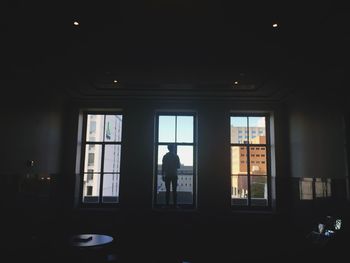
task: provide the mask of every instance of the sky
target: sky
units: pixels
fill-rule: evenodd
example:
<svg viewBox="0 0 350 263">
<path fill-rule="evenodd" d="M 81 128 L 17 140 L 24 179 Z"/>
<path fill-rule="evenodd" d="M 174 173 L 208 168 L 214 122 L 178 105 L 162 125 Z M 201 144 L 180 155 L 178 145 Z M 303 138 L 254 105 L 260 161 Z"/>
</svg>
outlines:
<svg viewBox="0 0 350 263">
<path fill-rule="evenodd" d="M 173 143 L 193 143 L 194 133 L 193 126 L 194 120 L 193 116 L 173 116 L 160 115 L 159 118 L 159 133 L 158 142 Z M 180 159 L 181 164 L 188 166 L 193 166 L 193 146 L 181 146 L 181 145 L 177 147 L 177 153 Z M 159 146 L 158 151 L 158 164 L 161 164 L 162 158 L 168 151 L 166 146 Z"/>
<path fill-rule="evenodd" d="M 170 142 L 175 143 L 193 143 L 194 133 L 193 135 L 193 130 L 194 116 L 159 115 L 159 131 L 158 142 L 166 143 Z M 231 117 L 231 126 L 238 127 L 247 127 L 247 122 L 248 118 L 249 118 L 249 127 L 265 127 L 265 117 L 236 117 Z M 188 166 L 193 166 L 193 146 L 178 146 L 177 150 L 180 160 L 181 164 Z M 158 147 L 158 164 L 162 164 L 162 158 L 168 151 L 166 146 L 162 145 Z"/>
<path fill-rule="evenodd" d="M 236 127 L 247 127 L 247 119 L 249 119 L 249 126 L 252 127 L 265 127 L 265 117 L 231 117 L 231 126 Z"/>
</svg>

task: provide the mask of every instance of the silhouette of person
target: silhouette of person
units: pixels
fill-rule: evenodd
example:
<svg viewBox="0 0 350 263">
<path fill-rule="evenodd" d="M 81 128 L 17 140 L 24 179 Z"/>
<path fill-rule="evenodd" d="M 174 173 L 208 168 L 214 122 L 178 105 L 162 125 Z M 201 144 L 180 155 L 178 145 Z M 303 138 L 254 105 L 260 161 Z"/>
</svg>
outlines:
<svg viewBox="0 0 350 263">
<path fill-rule="evenodd" d="M 175 208 L 177 205 L 177 179 L 178 181 L 177 171 L 180 167 L 180 160 L 177 154 L 176 153 L 176 149 L 174 144 L 169 144 L 167 147 L 169 151 L 169 152 L 164 155 L 162 161 L 162 178 L 165 183 L 166 191 L 166 205 L 169 206 L 170 192 L 170 187 L 171 187 L 173 199 L 173 204 Z"/>
</svg>

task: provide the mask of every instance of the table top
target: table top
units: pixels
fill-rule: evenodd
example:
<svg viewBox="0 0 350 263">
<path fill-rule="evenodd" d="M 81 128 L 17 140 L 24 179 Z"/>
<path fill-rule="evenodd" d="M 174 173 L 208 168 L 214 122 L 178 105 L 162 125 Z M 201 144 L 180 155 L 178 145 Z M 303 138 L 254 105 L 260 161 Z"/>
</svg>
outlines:
<svg viewBox="0 0 350 263">
<path fill-rule="evenodd" d="M 101 246 L 106 245 L 112 242 L 113 242 L 113 237 L 108 235 L 100 234 L 79 234 L 77 235 L 73 235 L 70 239 L 70 245 L 76 247 L 90 247 Z"/>
</svg>

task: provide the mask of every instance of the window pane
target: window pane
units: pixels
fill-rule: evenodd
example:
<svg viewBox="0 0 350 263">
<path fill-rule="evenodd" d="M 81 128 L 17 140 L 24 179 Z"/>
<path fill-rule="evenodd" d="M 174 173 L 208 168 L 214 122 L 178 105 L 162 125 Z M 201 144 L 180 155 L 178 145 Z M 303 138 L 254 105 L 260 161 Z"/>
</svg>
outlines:
<svg viewBox="0 0 350 263">
<path fill-rule="evenodd" d="M 100 174 L 94 174 L 93 178 L 90 177 L 89 174 L 84 174 L 83 189 L 83 198 L 82 202 L 85 203 L 98 203 L 99 201 L 100 178 Z"/>
<path fill-rule="evenodd" d="M 193 204 L 193 146 L 177 146 L 177 153 L 179 157 L 181 165 L 178 171 L 178 185 L 177 190 L 178 194 L 177 195 L 178 204 Z"/>
<path fill-rule="evenodd" d="M 102 141 L 103 139 L 103 135 L 104 129 L 103 131 L 104 123 L 104 115 L 89 114 L 87 117 L 87 121 L 86 140 L 89 141 Z"/>
<path fill-rule="evenodd" d="M 181 165 L 178 171 L 177 190 L 177 204 L 193 204 L 193 146 L 177 146 L 177 153 L 179 157 Z M 165 185 L 162 179 L 162 159 L 164 155 L 168 152 L 166 145 L 158 146 L 158 152 L 157 187 L 157 204 L 165 204 Z M 170 194 L 170 204 L 172 204 L 172 194 Z"/>
<path fill-rule="evenodd" d="M 247 117 L 232 117 L 230 118 L 231 132 L 231 143 L 244 143 L 248 140 L 248 136 L 247 131 L 248 131 L 247 126 Z"/>
<path fill-rule="evenodd" d="M 161 166 L 159 166 L 160 165 L 162 164 L 162 159 L 164 155 L 168 152 L 167 146 L 165 145 L 159 145 L 158 148 L 158 163 L 157 161 L 159 168 L 161 169 Z M 159 171 L 161 172 L 161 170 Z"/>
<path fill-rule="evenodd" d="M 166 190 L 164 180 L 163 182 L 161 172 L 158 172 L 157 177 L 157 204 L 161 204 L 164 205 L 165 203 L 165 192 Z M 162 170 L 157 170 L 160 171 Z"/>
<path fill-rule="evenodd" d="M 102 202 L 107 203 L 115 203 L 119 202 L 119 174 L 104 174 L 103 181 L 103 185 Z"/>
<path fill-rule="evenodd" d="M 119 142 L 121 141 L 122 129 L 122 115 L 106 115 L 105 130 L 105 141 L 110 142 Z"/>
<path fill-rule="evenodd" d="M 183 166 L 190 167 L 193 171 L 193 146 L 177 146 L 177 153 L 179 157 L 181 165 L 180 171 L 181 170 Z"/>
<path fill-rule="evenodd" d="M 248 205 L 248 183 L 247 176 L 231 176 L 231 205 L 245 206 Z"/>
<path fill-rule="evenodd" d="M 104 162 L 104 172 L 120 172 L 120 164 L 121 146 L 119 145 L 105 145 Z"/>
<path fill-rule="evenodd" d="M 322 198 L 327 197 L 327 184 L 325 179 L 321 178 L 316 178 L 315 181 L 315 197 L 318 198 Z"/>
<path fill-rule="evenodd" d="M 267 175 L 267 170 L 266 161 L 267 163 L 266 156 L 266 148 L 264 147 L 250 147 L 250 174 L 253 175 Z"/>
<path fill-rule="evenodd" d="M 92 169 L 93 170 L 96 172 L 100 172 L 101 170 L 101 162 L 102 146 L 100 145 L 87 144 L 85 148 L 85 157 L 84 172 L 87 172 Z"/>
<path fill-rule="evenodd" d="M 312 189 L 313 179 L 311 178 L 301 178 L 300 181 L 299 185 L 300 197 L 301 200 L 312 200 L 313 198 L 313 187 Z"/>
<path fill-rule="evenodd" d="M 177 119 L 177 138 L 176 142 L 181 142 L 192 143 L 193 141 L 193 119 L 195 119 L 191 116 L 178 116 Z"/>
<path fill-rule="evenodd" d="M 267 206 L 268 204 L 267 199 L 268 201 L 267 181 L 267 176 L 250 176 L 251 182 L 250 181 L 251 186 L 251 205 L 254 206 Z"/>
<path fill-rule="evenodd" d="M 329 177 L 327 180 L 327 188 L 326 186 L 327 192 L 327 197 L 331 197 L 331 193 L 332 195 L 331 190 L 331 180 Z"/>
<path fill-rule="evenodd" d="M 175 116 L 159 116 L 159 134 L 158 141 L 161 142 L 175 142 Z"/>
<path fill-rule="evenodd" d="M 162 159 L 164 155 L 168 152 L 167 147 L 166 145 L 162 145 L 158 146 L 158 152 L 157 171 L 157 203 L 160 204 L 165 204 L 165 185 L 162 179 Z"/>
<path fill-rule="evenodd" d="M 245 146 L 235 146 L 231 147 L 231 174 L 234 175 L 246 175 L 247 173 L 247 151 Z"/>
<path fill-rule="evenodd" d="M 249 140 L 251 144 L 266 144 L 266 136 L 265 117 L 249 117 Z"/>
</svg>

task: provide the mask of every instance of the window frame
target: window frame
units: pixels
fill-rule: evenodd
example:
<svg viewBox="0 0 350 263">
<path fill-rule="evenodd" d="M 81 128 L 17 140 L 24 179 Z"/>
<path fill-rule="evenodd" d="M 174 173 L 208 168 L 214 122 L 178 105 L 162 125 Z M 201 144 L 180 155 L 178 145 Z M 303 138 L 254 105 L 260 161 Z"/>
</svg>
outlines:
<svg viewBox="0 0 350 263">
<path fill-rule="evenodd" d="M 105 110 L 101 111 L 97 110 L 82 110 L 82 125 L 81 154 L 79 174 L 80 175 L 79 182 L 79 186 L 78 203 L 79 207 L 84 208 L 105 208 L 120 207 L 120 191 L 122 168 L 121 164 L 122 160 L 122 156 L 124 129 L 124 116 L 122 110 Z M 109 142 L 105 142 L 105 130 L 106 121 L 104 118 L 103 133 L 103 141 L 87 141 L 87 133 L 88 115 L 121 115 L 122 119 L 121 136 L 120 141 Z M 93 172 L 92 174 L 93 176 L 98 175 L 100 176 L 99 181 L 99 187 L 98 202 L 83 202 L 84 186 L 84 174 L 88 175 L 89 172 L 84 173 L 84 168 L 86 153 L 86 145 L 101 145 L 101 167 L 99 172 Z M 118 202 L 103 202 L 103 183 L 105 174 L 115 174 L 119 176 L 119 183 L 118 185 L 119 189 Z M 120 145 L 120 155 L 119 172 L 104 172 L 105 145 Z"/>
<path fill-rule="evenodd" d="M 272 182 L 273 184 L 272 176 L 271 157 L 272 159 L 271 138 L 271 114 L 267 112 L 230 112 L 229 118 L 230 128 L 230 134 L 229 138 L 230 146 L 230 197 L 230 206 L 232 210 L 244 210 L 253 211 L 257 210 L 262 211 L 270 211 L 273 209 Z M 251 175 L 251 169 L 250 152 L 253 148 L 252 147 L 261 149 L 265 148 L 266 162 L 266 175 L 262 176 L 266 176 L 267 188 L 267 206 L 256 205 L 252 205 L 251 190 L 251 183 L 253 175 Z M 232 147 L 244 147 L 246 152 L 247 170 L 247 182 L 248 188 L 247 205 L 236 205 L 232 204 L 232 155 Z M 250 138 L 249 124 L 248 117 L 265 117 L 265 133 L 266 140 L 265 144 L 252 144 L 249 142 Z M 248 139 L 248 143 L 232 143 L 231 132 L 231 117 L 243 117 L 247 118 L 247 130 L 246 131 Z M 258 136 L 261 133 L 257 133 Z"/>
<path fill-rule="evenodd" d="M 197 159 L 197 149 L 198 145 L 197 140 L 197 116 L 196 112 L 188 111 L 190 112 L 182 111 L 159 111 L 155 113 L 155 126 L 154 149 L 154 159 L 153 186 L 153 190 L 152 207 L 155 209 L 160 209 L 166 205 L 157 203 L 158 164 L 158 147 L 162 145 L 166 147 L 169 143 L 173 143 L 176 145 L 176 149 L 178 149 L 178 146 L 193 146 L 193 185 L 192 189 L 193 191 L 192 204 L 178 204 L 176 205 L 182 209 L 196 209 L 197 205 Z M 184 142 L 180 143 L 176 142 L 160 142 L 158 141 L 159 137 L 159 116 L 175 116 L 177 117 L 182 116 L 186 116 L 193 117 L 193 143 Z M 176 121 L 175 126 L 175 141 L 176 141 L 177 123 Z"/>
</svg>

